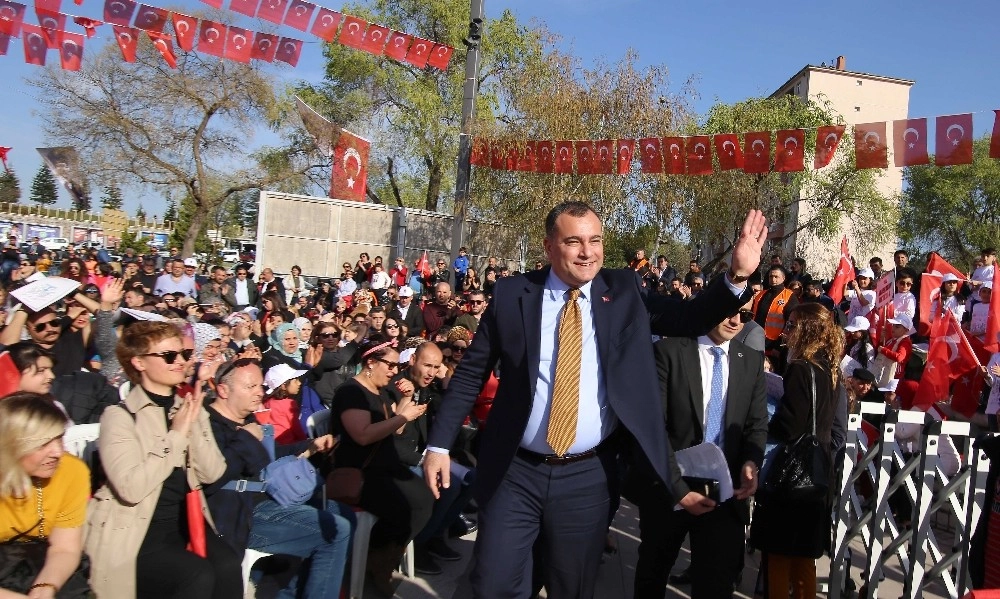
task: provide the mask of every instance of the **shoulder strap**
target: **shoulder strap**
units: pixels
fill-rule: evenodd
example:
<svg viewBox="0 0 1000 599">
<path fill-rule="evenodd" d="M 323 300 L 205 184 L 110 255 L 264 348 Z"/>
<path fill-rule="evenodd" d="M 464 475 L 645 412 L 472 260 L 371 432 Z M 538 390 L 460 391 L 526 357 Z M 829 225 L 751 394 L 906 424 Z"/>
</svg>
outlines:
<svg viewBox="0 0 1000 599">
<path fill-rule="evenodd" d="M 275 437 L 273 424 L 265 424 L 261 426 L 263 433 L 263 437 L 261 441 L 267 452 L 271 462 L 275 461 Z"/>
<path fill-rule="evenodd" d="M 812 433 L 814 437 L 816 434 L 816 379 L 814 367 L 811 363 L 807 362 L 809 368 L 811 387 L 811 417 Z"/>
</svg>

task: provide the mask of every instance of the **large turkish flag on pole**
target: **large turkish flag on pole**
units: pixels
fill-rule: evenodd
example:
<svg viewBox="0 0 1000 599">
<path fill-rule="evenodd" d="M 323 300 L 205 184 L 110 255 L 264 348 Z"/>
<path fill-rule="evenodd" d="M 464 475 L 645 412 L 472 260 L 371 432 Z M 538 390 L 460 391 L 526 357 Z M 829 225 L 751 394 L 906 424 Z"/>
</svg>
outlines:
<svg viewBox="0 0 1000 599">
<path fill-rule="evenodd" d="M 370 142 L 344 129 L 334 149 L 330 196 L 331 198 L 364 202 L 365 196 L 367 169 L 367 165 L 370 149 Z"/>
<path fill-rule="evenodd" d="M 953 314 L 949 311 L 946 315 L 935 322 L 931 330 L 931 339 L 926 366 L 913 405 L 925 410 L 935 403 L 947 398 L 951 382 L 979 367 L 980 363 Z"/>
<path fill-rule="evenodd" d="M 847 237 L 845 236 L 841 240 L 840 255 L 835 276 L 832 281 L 828 296 L 833 300 L 835 304 L 839 304 L 843 299 L 843 294 L 846 283 L 854 278 L 854 271 L 850 256 Z"/>
</svg>

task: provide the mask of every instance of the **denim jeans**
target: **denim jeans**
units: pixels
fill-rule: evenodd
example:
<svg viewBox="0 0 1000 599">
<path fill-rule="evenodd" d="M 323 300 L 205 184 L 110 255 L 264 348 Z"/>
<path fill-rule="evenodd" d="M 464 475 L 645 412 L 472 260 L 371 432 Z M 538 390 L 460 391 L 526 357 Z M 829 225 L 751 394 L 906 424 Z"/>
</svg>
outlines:
<svg viewBox="0 0 1000 599">
<path fill-rule="evenodd" d="M 425 526 L 416 536 L 413 540 L 416 545 L 421 545 L 434 538 L 441 536 L 448 527 L 455 521 L 473 497 L 472 490 L 472 485 L 475 475 L 475 470 L 469 472 L 465 480 L 459 481 L 453 472 L 452 477 L 452 484 L 446 489 L 440 489 L 440 498 L 434 502 L 431 518 Z M 424 474 L 422 466 L 411 466 L 410 470 L 422 478 Z"/>
<path fill-rule="evenodd" d="M 283 507 L 269 499 L 254 507 L 252 525 L 248 544 L 249 548 L 273 554 L 293 555 L 304 559 L 300 571 L 277 596 L 284 598 L 337 599 L 340 593 L 345 567 L 349 557 L 353 529 L 356 521 L 352 510 L 333 501 L 327 501 L 327 510 L 323 511 L 309 505 Z"/>
</svg>

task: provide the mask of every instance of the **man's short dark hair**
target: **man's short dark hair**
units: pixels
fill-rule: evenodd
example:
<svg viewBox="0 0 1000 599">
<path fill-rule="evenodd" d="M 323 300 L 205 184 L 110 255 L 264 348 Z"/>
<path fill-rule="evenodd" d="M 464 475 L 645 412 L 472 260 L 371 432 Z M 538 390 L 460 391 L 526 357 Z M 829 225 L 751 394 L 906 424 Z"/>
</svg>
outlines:
<svg viewBox="0 0 1000 599">
<path fill-rule="evenodd" d="M 793 259 L 793 262 L 797 263 L 800 267 L 804 269 L 806 266 L 806 262 L 805 258 L 797 257 Z"/>
<path fill-rule="evenodd" d="M 666 256 L 661 254 L 662 255 L 658 255 L 657 258 L 658 261 L 661 260 L 667 261 L 667 257 Z"/>
<path fill-rule="evenodd" d="M 788 276 L 788 273 L 786 269 L 780 265 L 772 265 L 767 269 L 767 273 L 769 274 L 774 271 L 779 271 L 787 280 Z"/>
<path fill-rule="evenodd" d="M 226 272 L 224 271 L 226 270 L 224 267 L 220 266 L 217 265 L 212 268 L 211 271 L 213 273 L 220 271 Z"/>
<path fill-rule="evenodd" d="M 990 247 L 981 250 L 981 255 L 984 256 L 996 256 L 997 253 L 996 248 Z"/>
<path fill-rule="evenodd" d="M 386 314 L 386 309 L 382 306 L 374 306 L 369 309 L 368 314 L 369 317 L 376 313 Z"/>
<path fill-rule="evenodd" d="M 474 289 L 469 292 L 469 297 L 476 296 L 482 296 L 484 299 L 486 296 L 486 292 L 481 289 Z"/>
<path fill-rule="evenodd" d="M 883 263 L 882 259 L 878 257 L 873 257 L 869 260 L 869 264 L 876 263 L 881 266 Z"/>
<path fill-rule="evenodd" d="M 575 200 L 560 203 L 552 208 L 546 217 L 545 222 L 545 233 L 546 237 L 550 237 L 554 232 L 556 220 L 564 213 L 572 217 L 581 218 L 591 213 L 599 217 L 596 212 L 591 206 L 584 202 Z"/>
<path fill-rule="evenodd" d="M 902 255 L 908 257 L 909 257 L 908 253 L 904 250 L 903 249 L 899 249 L 894 252 L 893 256 L 896 257 Z"/>
</svg>

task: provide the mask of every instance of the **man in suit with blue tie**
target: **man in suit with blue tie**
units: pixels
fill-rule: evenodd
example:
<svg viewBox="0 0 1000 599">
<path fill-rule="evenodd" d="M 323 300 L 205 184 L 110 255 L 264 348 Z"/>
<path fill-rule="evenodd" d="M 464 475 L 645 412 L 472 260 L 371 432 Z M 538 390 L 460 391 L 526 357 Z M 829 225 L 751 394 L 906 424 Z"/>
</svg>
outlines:
<svg viewBox="0 0 1000 599">
<path fill-rule="evenodd" d="M 475 597 L 529 597 L 532 592 L 532 547 L 541 539 L 544 582 L 550 599 L 592 598 L 608 524 L 618 500 L 620 454 L 661 480 L 675 501 L 694 514 L 712 510 L 714 502 L 689 490 L 682 480 L 665 435 L 650 334 L 700 336 L 749 300 L 745 280 L 756 270 L 767 231 L 762 213 L 750 211 L 733 250 L 732 267 L 725 280 L 709 287 L 696 301 L 683 302 L 648 292 L 634 271 L 603 269 L 603 229 L 598 215 L 584 202 L 565 202 L 554 207 L 546 218 L 544 248 L 551 267 L 500 280 L 470 348 L 452 378 L 430 436 L 424 465 L 426 480 L 434 493 L 450 484 L 447 452 L 489 373 L 499 363 L 500 380 L 488 423 L 482 433 L 475 492 L 480 511 L 472 584 Z"/>
<path fill-rule="evenodd" d="M 662 599 L 666 590 L 667 576 L 688 533 L 691 539 L 691 599 L 718 599 L 732 596 L 733 586 L 742 568 L 745 527 L 749 522 L 749 498 L 757 489 L 757 473 L 763 459 L 768 425 L 762 354 L 735 339 L 752 318 L 752 312 L 743 308 L 723 320 L 705 335 L 696 338 L 678 337 L 664 339 L 654 344 L 655 356 L 668 439 L 675 452 L 704 443 L 715 443 L 725 455 L 735 493 L 733 498 L 724 502 L 708 513 L 697 515 L 675 510 L 659 481 L 650 480 L 636 499 L 640 513 L 640 545 L 635 577 L 634 599 Z"/>
</svg>

